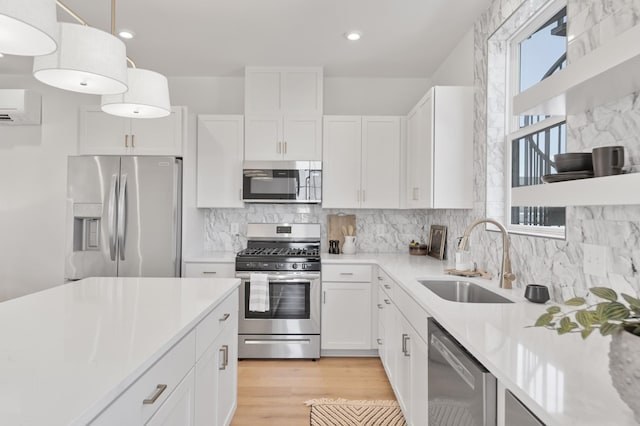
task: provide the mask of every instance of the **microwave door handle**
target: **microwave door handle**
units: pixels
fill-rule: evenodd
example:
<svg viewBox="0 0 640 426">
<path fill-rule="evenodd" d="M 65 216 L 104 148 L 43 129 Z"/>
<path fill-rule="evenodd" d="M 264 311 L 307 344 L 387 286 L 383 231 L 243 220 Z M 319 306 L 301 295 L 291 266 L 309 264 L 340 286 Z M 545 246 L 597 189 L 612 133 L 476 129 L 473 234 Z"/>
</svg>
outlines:
<svg viewBox="0 0 640 426">
<path fill-rule="evenodd" d="M 305 181 L 306 199 L 309 200 L 310 200 L 311 182 L 311 174 L 310 174 L 306 177 Z"/>
</svg>

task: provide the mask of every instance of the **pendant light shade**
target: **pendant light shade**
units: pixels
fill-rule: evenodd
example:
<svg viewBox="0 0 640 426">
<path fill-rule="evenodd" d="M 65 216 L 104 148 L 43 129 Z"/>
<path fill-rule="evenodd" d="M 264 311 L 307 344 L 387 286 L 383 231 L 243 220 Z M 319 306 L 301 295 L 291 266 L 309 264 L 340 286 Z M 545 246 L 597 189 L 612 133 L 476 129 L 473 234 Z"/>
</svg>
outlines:
<svg viewBox="0 0 640 426">
<path fill-rule="evenodd" d="M 0 52 L 5 54 L 31 56 L 46 55 L 56 50 L 56 35 L 58 30 L 56 16 L 56 5 L 55 0 L 0 0 Z"/>
<path fill-rule="evenodd" d="M 87 26 L 68 23 L 59 23 L 58 46 L 57 51 L 51 54 L 34 58 L 33 74 L 35 78 L 44 83 L 61 89 L 83 93 L 100 95 L 124 93 L 127 89 L 126 49 L 123 42 L 109 33 Z"/>
<path fill-rule="evenodd" d="M 133 118 L 158 118 L 168 116 L 171 111 L 167 78 L 161 74 L 148 70 L 136 68 L 128 68 L 128 80 L 129 88 L 127 92 L 117 95 L 102 96 L 101 107 L 104 112 L 118 116 Z"/>
</svg>

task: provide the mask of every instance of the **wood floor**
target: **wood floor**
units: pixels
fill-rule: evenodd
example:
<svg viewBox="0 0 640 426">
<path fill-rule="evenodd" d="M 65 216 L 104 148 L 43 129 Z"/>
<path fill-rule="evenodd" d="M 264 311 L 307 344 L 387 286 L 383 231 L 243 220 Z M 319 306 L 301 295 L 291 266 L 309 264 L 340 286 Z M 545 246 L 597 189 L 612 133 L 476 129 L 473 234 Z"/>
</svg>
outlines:
<svg viewBox="0 0 640 426">
<path fill-rule="evenodd" d="M 276 425 L 281 426 L 309 426 L 310 408 L 303 403 L 309 399 L 322 398 L 369 399 L 395 399 L 394 395 L 379 358 L 322 358 L 316 361 L 302 360 L 243 360 L 239 362 L 238 391 L 238 406 L 231 425 L 236 426 Z"/>
</svg>

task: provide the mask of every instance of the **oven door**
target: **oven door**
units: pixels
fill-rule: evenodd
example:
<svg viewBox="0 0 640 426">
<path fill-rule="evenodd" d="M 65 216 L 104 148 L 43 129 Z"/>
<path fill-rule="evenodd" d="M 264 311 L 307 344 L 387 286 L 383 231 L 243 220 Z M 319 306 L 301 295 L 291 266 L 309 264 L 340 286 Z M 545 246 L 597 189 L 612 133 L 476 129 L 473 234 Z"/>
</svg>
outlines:
<svg viewBox="0 0 640 426">
<path fill-rule="evenodd" d="M 238 272 L 235 277 L 243 279 L 240 289 L 240 310 L 239 334 L 320 334 L 320 274 L 269 274 L 269 302 L 270 310 L 266 312 L 254 312 L 249 310 L 250 284 L 250 274 Z"/>
</svg>

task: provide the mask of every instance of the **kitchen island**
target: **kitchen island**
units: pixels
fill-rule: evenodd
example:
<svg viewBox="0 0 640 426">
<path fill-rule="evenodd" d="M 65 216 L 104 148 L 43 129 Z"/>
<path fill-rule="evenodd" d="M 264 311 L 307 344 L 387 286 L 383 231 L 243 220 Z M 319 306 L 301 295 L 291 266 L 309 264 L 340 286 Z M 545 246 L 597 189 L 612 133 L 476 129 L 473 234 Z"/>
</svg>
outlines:
<svg viewBox="0 0 640 426">
<path fill-rule="evenodd" d="M 433 317 L 464 347 L 498 379 L 498 425 L 502 424 L 500 418 L 502 395 L 507 388 L 547 425 L 637 425 L 631 410 L 620 398 L 609 373 L 609 347 L 611 338 L 595 334 L 585 341 L 577 334 L 559 336 L 551 330 L 530 327 L 548 306 L 531 303 L 524 299 L 524 288 L 508 290 L 498 288 L 498 280 L 472 279 L 445 275 L 445 263 L 425 256 L 411 256 L 407 254 L 377 254 L 365 253 L 354 255 L 322 255 L 323 265 L 336 264 L 376 264 L 391 277 L 424 311 L 424 324 L 414 324 L 426 328 L 426 316 Z M 459 279 L 474 282 L 516 302 L 509 304 L 480 304 L 452 302 L 442 299 L 419 283 L 423 279 Z"/>
<path fill-rule="evenodd" d="M 158 366 L 163 356 L 180 346 L 190 368 L 196 363 L 196 356 L 206 350 L 202 342 L 209 343 L 214 337 L 207 322 L 208 317 L 227 300 L 225 307 L 233 307 L 229 323 L 236 322 L 231 331 L 237 330 L 237 290 L 240 281 L 235 279 L 132 278 L 88 278 L 1 303 L 0 310 L 0 425 L 77 425 L 89 423 L 122 394 L 128 392 L 142 375 Z M 142 420 L 153 415 L 147 408 L 141 416 Z M 227 318 L 214 318 L 209 322 L 215 325 Z M 153 397 L 155 385 L 147 393 Z M 170 388 L 162 398 L 170 398 Z M 122 404 L 112 404 L 122 412 Z"/>
</svg>

